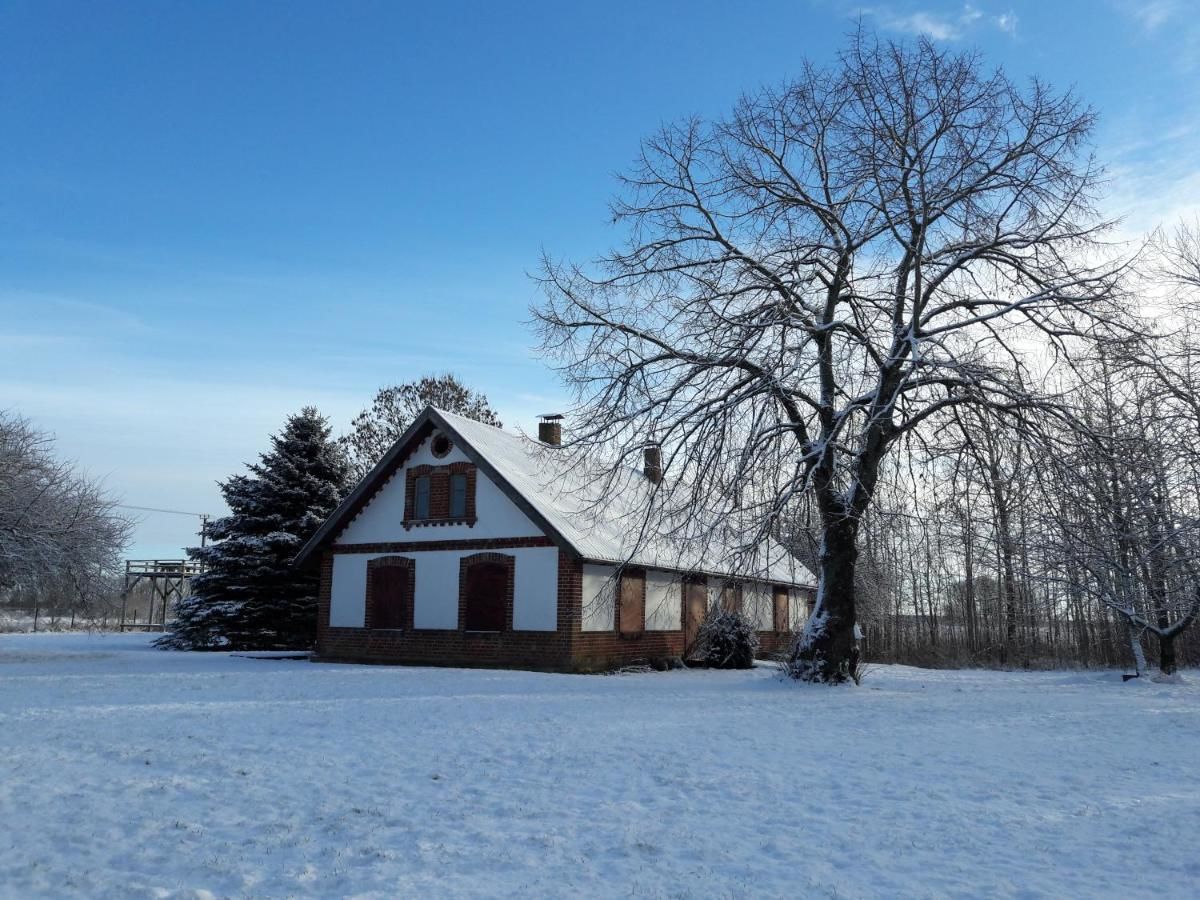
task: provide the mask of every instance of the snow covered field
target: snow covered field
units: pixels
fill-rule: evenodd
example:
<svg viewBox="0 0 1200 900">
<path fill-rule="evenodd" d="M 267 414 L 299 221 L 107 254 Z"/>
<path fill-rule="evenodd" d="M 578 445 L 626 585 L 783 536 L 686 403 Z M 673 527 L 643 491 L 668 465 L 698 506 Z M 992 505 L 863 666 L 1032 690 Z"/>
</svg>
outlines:
<svg viewBox="0 0 1200 900">
<path fill-rule="evenodd" d="M 154 651 L 147 635 L 0 635 L 0 894 L 6 897 L 374 896 L 379 897 L 942 897 L 1195 897 L 1200 890 L 1200 677 L 1183 686 L 1122 683 L 1114 673 L 929 672 L 897 667 L 876 668 L 858 690 L 786 685 L 765 668 L 748 673 L 680 672 L 613 677 L 345 666 Z"/>
</svg>

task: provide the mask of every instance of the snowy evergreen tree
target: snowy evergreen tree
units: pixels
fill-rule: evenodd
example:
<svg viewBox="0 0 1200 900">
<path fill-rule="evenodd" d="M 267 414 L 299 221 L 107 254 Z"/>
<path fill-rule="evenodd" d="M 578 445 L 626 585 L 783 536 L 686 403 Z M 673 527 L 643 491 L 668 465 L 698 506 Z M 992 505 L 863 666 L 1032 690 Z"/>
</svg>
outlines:
<svg viewBox="0 0 1200 900">
<path fill-rule="evenodd" d="M 181 603 L 172 630 L 157 641 L 158 646 L 174 649 L 279 649 L 308 647 L 315 637 L 318 575 L 293 567 L 292 558 L 336 506 L 345 490 L 348 468 L 344 453 L 330 437 L 330 427 L 315 408 L 307 407 L 289 418 L 282 432 L 271 438 L 273 448 L 245 473 L 232 476 L 220 486 L 231 514 L 211 523 L 207 532 L 212 541 L 207 547 L 189 549 L 189 556 L 204 566 L 204 572 L 193 579 L 191 596 Z"/>
</svg>

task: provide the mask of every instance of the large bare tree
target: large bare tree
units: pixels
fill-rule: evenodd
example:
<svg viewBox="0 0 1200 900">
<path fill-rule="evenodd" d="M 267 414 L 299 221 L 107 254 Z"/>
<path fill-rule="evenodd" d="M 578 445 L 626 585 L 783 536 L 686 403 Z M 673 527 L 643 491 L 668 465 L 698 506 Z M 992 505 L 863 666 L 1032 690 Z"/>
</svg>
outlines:
<svg viewBox="0 0 1200 900">
<path fill-rule="evenodd" d="M 1011 413 L 1035 403 L 1048 345 L 1060 348 L 1107 316 L 1117 274 L 1099 247 L 1104 226 L 1093 206 L 1100 172 L 1087 151 L 1094 115 L 1071 96 L 1035 81 L 1019 86 L 1001 72 L 986 72 L 977 55 L 947 52 L 925 39 L 915 44 L 883 43 L 860 31 L 829 69 L 805 64 L 795 81 L 745 97 L 729 117 L 712 122 L 693 119 L 667 127 L 646 141 L 613 216 L 629 228 L 627 244 L 588 268 L 546 260 L 542 278 L 547 300 L 536 310 L 544 351 L 556 358 L 578 397 L 573 443 L 622 463 L 649 441 L 661 444 L 666 474 L 661 508 L 675 507 L 671 528 L 737 524 L 745 552 L 774 530 L 798 496 L 812 492 L 821 519 L 816 608 L 792 653 L 792 673 L 807 680 L 844 681 L 857 657 L 855 578 L 859 530 L 890 448 L 924 422 L 959 405 L 980 404 Z"/>
</svg>

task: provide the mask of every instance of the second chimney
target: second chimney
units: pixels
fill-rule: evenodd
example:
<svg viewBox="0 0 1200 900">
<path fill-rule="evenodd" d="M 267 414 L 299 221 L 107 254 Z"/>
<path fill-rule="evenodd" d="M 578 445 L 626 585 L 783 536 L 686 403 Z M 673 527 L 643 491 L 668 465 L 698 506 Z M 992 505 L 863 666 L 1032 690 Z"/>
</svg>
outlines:
<svg viewBox="0 0 1200 900">
<path fill-rule="evenodd" d="M 562 438 L 561 423 L 563 416 L 559 414 L 546 414 L 539 417 L 538 432 L 538 438 L 541 443 L 553 446 L 560 446 Z"/>
<path fill-rule="evenodd" d="M 663 473 L 662 472 L 661 447 L 657 444 L 652 444 L 644 447 L 644 473 L 646 478 L 652 483 L 657 484 L 661 482 Z"/>
</svg>

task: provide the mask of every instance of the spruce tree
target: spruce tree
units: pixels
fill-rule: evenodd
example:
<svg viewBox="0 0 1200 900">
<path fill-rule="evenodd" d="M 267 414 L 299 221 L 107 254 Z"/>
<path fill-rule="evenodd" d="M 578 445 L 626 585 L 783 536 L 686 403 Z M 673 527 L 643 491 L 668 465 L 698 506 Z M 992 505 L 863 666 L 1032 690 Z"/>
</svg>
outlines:
<svg viewBox="0 0 1200 900">
<path fill-rule="evenodd" d="M 203 566 L 203 573 L 193 578 L 191 595 L 180 603 L 172 630 L 157 641 L 157 646 L 174 649 L 291 649 L 311 646 L 315 636 L 318 576 L 291 565 L 294 556 L 336 506 L 345 491 L 348 468 L 344 453 L 330 437 L 330 427 L 314 407 L 307 407 L 289 418 L 282 432 L 271 437 L 272 449 L 245 473 L 232 476 L 219 486 L 231 514 L 209 524 L 207 535 L 213 540 L 207 547 L 189 549 L 189 557 Z"/>
</svg>

